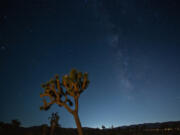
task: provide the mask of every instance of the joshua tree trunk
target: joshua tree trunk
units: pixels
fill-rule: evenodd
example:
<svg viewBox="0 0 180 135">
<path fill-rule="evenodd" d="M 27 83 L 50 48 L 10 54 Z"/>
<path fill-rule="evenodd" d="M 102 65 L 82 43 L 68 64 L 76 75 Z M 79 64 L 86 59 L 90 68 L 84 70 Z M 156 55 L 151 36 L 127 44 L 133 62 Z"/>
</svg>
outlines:
<svg viewBox="0 0 180 135">
<path fill-rule="evenodd" d="M 80 121 L 79 117 L 77 112 L 76 111 L 73 115 L 75 120 L 78 132 L 79 135 L 83 135 L 83 133 Z"/>
<path fill-rule="evenodd" d="M 54 122 L 53 122 L 51 126 L 51 128 L 50 135 L 54 135 L 55 127 L 56 126 Z"/>
<path fill-rule="evenodd" d="M 47 127 L 45 126 L 46 125 L 42 126 L 42 135 L 46 135 L 47 131 Z"/>
<path fill-rule="evenodd" d="M 75 105 L 75 109 L 72 114 L 73 114 L 76 124 L 78 132 L 79 135 L 83 135 L 83 133 L 80 120 L 78 114 L 78 109 L 79 111 L 78 106 L 78 97 L 76 96 L 74 97 Z"/>
</svg>

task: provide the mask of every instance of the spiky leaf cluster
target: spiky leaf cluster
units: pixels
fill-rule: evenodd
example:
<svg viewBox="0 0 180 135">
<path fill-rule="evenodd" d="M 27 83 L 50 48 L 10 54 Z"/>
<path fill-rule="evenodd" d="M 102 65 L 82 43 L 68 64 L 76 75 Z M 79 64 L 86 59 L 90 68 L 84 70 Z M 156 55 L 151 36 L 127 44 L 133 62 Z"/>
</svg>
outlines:
<svg viewBox="0 0 180 135">
<path fill-rule="evenodd" d="M 69 95 L 74 96 L 72 97 L 77 96 L 79 96 L 87 87 L 89 83 L 88 77 L 88 73 L 86 71 L 84 74 L 81 72 L 76 71 L 78 70 L 72 69 L 69 75 L 67 75 L 63 76 L 62 83 L 63 85 L 66 89 Z"/>
</svg>

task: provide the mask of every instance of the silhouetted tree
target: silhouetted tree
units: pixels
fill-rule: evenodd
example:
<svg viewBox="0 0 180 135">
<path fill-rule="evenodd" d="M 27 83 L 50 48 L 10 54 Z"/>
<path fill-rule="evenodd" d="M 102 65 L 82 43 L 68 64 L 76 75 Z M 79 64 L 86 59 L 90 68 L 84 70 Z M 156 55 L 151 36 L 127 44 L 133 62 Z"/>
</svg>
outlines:
<svg viewBox="0 0 180 135">
<path fill-rule="evenodd" d="M 59 122 L 59 117 L 57 113 L 56 111 L 56 113 L 52 113 L 51 117 L 49 117 L 50 121 L 51 128 L 51 132 L 50 135 L 53 135 L 56 127 L 60 126 L 59 125 L 58 120 Z"/>
<path fill-rule="evenodd" d="M 42 126 L 41 124 L 42 131 L 42 135 L 47 135 L 47 130 L 48 132 L 47 128 L 48 130 L 48 125 L 47 124 L 43 124 Z"/>
<path fill-rule="evenodd" d="M 45 90 L 44 93 L 40 94 L 40 97 L 44 97 L 46 96 L 50 98 L 50 102 L 48 103 L 45 99 L 43 100 L 44 104 L 42 107 L 39 108 L 42 110 L 48 110 L 51 106 L 51 105 L 55 103 L 59 106 L 62 107 L 62 106 L 67 109 L 67 111 L 73 115 L 75 120 L 79 135 L 83 135 L 82 129 L 80 121 L 78 114 L 78 104 L 80 95 L 87 87 L 89 83 L 88 77 L 88 73 L 83 73 L 78 71 L 74 69 L 72 69 L 69 75 L 64 75 L 62 79 L 62 81 L 61 83 L 58 75 L 57 75 L 52 79 L 48 82 L 42 85 L 42 86 L 44 89 Z M 73 106 L 73 101 L 68 97 L 70 96 L 73 98 L 75 105 L 74 109 L 70 108 Z"/>
<path fill-rule="evenodd" d="M 13 127 L 18 128 L 16 127 L 20 127 L 20 123 L 21 124 L 19 120 L 15 119 L 11 121 Z"/>
<path fill-rule="evenodd" d="M 103 131 L 105 128 L 105 126 L 103 124 L 102 127 Z"/>
<path fill-rule="evenodd" d="M 0 122 L 0 127 L 3 127 L 5 123 L 1 121 Z"/>
</svg>

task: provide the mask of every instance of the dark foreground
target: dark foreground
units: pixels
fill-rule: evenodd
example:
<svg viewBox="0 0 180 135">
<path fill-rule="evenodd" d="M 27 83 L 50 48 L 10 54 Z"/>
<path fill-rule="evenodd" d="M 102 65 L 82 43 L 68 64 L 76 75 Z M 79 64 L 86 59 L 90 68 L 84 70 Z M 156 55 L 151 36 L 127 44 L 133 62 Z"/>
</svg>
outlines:
<svg viewBox="0 0 180 135">
<path fill-rule="evenodd" d="M 120 127 L 114 128 L 109 129 L 109 128 L 100 129 L 88 128 L 83 128 L 84 135 L 180 135 L 180 121 L 176 122 L 172 122 L 156 123 L 143 124 L 127 126 Z M 46 125 L 39 126 L 26 128 L 22 127 L 16 127 L 10 124 L 1 123 L 0 126 L 0 135 L 15 135 L 13 134 L 22 135 L 49 135 L 50 133 L 50 127 L 49 127 Z M 55 135 L 77 135 L 77 133 L 76 129 L 68 128 L 62 128 L 58 127 L 57 129 L 56 127 Z"/>
</svg>

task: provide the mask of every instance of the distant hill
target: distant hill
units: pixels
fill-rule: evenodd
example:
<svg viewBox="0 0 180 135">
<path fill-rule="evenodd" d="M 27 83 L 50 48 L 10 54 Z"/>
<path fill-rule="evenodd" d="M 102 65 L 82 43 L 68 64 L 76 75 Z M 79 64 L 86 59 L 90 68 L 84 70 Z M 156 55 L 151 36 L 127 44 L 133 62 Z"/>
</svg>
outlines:
<svg viewBox="0 0 180 135">
<path fill-rule="evenodd" d="M 148 123 L 132 125 L 128 126 L 124 126 L 113 128 L 108 128 L 102 129 L 85 127 L 83 128 L 84 134 L 85 135 L 180 135 L 180 121 L 176 121 L 174 122 L 153 123 Z M 0 135 L 11 135 L 15 134 L 20 135 L 49 135 L 50 129 L 47 125 L 35 126 L 27 128 L 21 127 L 13 127 L 11 124 L 0 122 Z M 76 128 L 64 128 L 58 127 L 57 129 L 56 127 L 55 135 L 77 135 L 77 133 Z"/>
<path fill-rule="evenodd" d="M 180 121 L 170 121 L 166 122 L 163 122 L 159 123 L 161 122 L 154 123 L 150 123 L 138 124 L 126 126 L 116 127 L 119 128 L 127 128 L 125 127 L 130 128 L 134 128 L 138 126 L 139 127 L 143 127 L 147 129 L 157 128 L 161 128 L 162 126 L 166 127 L 167 125 L 167 127 L 180 126 Z"/>
</svg>

